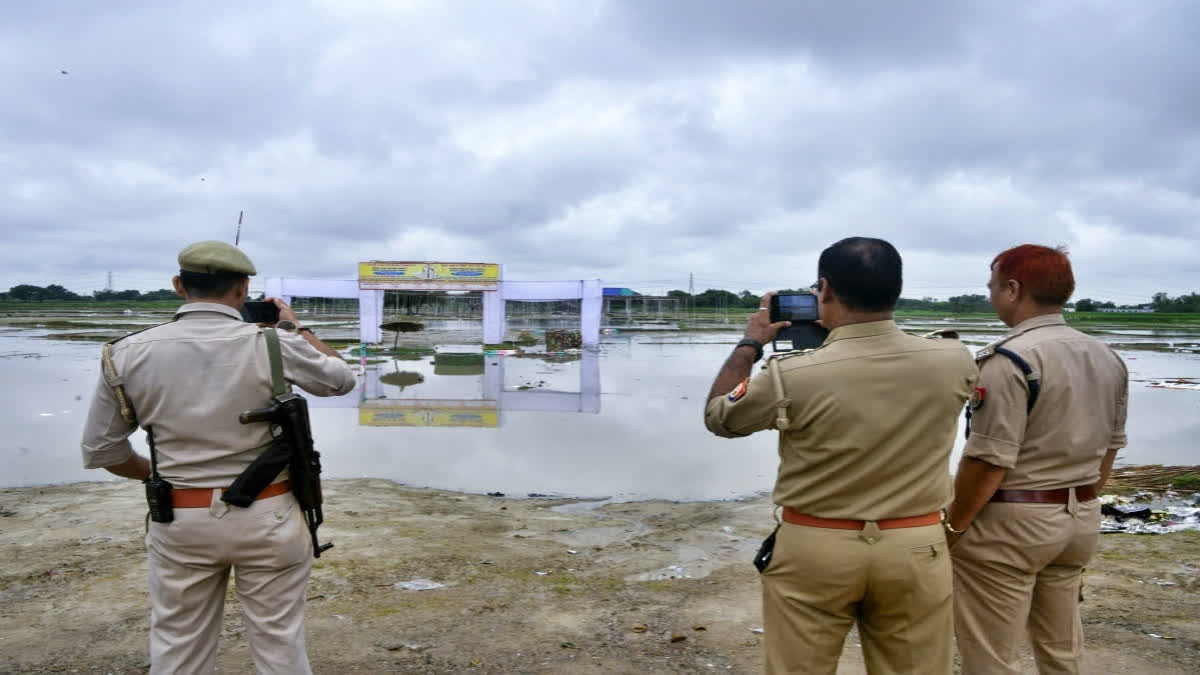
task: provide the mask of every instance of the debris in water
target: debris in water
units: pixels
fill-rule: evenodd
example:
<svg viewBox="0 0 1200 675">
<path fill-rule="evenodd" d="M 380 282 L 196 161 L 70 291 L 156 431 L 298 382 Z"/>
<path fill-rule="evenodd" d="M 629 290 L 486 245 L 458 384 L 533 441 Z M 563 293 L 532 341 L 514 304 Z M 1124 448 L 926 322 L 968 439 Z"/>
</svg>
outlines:
<svg viewBox="0 0 1200 675">
<path fill-rule="evenodd" d="M 758 634 L 762 634 L 764 633 L 764 629 L 760 627 L 758 628 L 754 628 L 750 629 L 752 633 Z"/>
<path fill-rule="evenodd" d="M 686 640 L 688 638 L 684 635 L 678 634 L 672 634 L 669 642 L 676 643 L 681 642 Z"/>
<path fill-rule="evenodd" d="M 428 579 L 416 579 L 412 580 L 394 583 L 394 587 L 405 590 L 421 591 L 426 590 L 431 590 L 445 588 L 446 584 L 437 583 Z"/>
<path fill-rule="evenodd" d="M 636 633 L 643 633 L 647 631 L 648 627 L 644 624 L 637 624 L 632 627 L 632 631 Z"/>
</svg>

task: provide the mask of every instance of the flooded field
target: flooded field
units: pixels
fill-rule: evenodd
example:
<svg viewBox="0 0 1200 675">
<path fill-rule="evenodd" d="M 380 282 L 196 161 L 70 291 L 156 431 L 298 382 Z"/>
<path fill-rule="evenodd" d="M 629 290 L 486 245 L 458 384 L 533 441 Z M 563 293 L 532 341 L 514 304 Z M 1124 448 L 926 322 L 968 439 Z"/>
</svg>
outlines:
<svg viewBox="0 0 1200 675">
<path fill-rule="evenodd" d="M 617 501 L 649 499 L 704 500 L 739 498 L 770 490 L 777 464 L 773 433 L 735 440 L 715 438 L 703 429 L 701 411 L 712 377 L 739 335 L 733 331 L 627 330 L 604 335 L 600 350 L 558 360 L 489 355 L 480 353 L 478 321 L 454 319 L 427 322 L 427 332 L 403 336 L 401 344 L 431 347 L 426 353 L 398 358 L 371 356 L 364 372 L 357 357 L 348 356 L 360 374 L 360 386 L 346 397 L 313 400 L 314 433 L 329 477 L 386 479 L 409 485 L 478 493 L 532 494 L 612 498 Z M 98 376 L 98 342 L 46 338 L 65 334 L 90 338 L 160 321 L 162 316 L 81 315 L 12 320 L 0 329 L 0 374 L 7 385 L 0 394 L 0 420 L 8 431 L 0 442 L 0 486 L 11 487 L 107 479 L 106 473 L 80 469 L 79 435 Z M 1200 331 L 1100 328 L 1096 334 L 1117 346 L 1131 372 L 1130 445 L 1120 460 L 1126 464 L 1191 464 L 1200 432 L 1200 356 L 1190 347 L 1200 342 Z M 912 332 L 958 326 L 967 344 L 985 344 L 1004 329 L 998 322 L 952 323 L 928 320 L 903 322 Z M 343 319 L 311 320 L 326 339 L 352 338 L 356 327 Z M 509 327 L 514 332 L 575 325 L 570 318 L 550 318 Z M 140 432 L 133 443 L 144 452 Z"/>
</svg>

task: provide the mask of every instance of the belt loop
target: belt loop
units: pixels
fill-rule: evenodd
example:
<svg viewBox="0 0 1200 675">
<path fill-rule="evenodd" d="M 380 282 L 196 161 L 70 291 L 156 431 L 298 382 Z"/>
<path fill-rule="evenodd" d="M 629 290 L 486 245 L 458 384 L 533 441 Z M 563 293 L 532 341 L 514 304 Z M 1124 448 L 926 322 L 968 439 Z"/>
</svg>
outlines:
<svg viewBox="0 0 1200 675">
<path fill-rule="evenodd" d="M 1077 517 L 1079 503 L 1075 488 L 1073 487 L 1067 489 L 1067 500 L 1066 509 L 1072 517 Z"/>
<path fill-rule="evenodd" d="M 866 543 L 872 545 L 878 542 L 882 535 L 880 530 L 876 521 L 865 521 L 864 526 L 859 535 L 860 539 Z"/>
</svg>

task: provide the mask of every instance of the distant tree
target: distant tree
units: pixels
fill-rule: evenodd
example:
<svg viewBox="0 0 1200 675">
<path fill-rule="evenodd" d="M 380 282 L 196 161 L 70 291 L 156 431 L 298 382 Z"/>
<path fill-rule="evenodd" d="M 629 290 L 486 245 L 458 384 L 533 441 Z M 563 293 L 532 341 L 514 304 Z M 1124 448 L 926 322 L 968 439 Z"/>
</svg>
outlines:
<svg viewBox="0 0 1200 675">
<path fill-rule="evenodd" d="M 1087 298 L 1079 299 L 1075 304 L 1075 310 L 1081 312 L 1094 312 L 1097 308 L 1096 302 L 1094 300 Z"/>
<path fill-rule="evenodd" d="M 969 294 L 967 295 L 953 296 L 948 299 L 949 308 L 950 312 L 959 313 L 987 312 L 992 310 L 988 297 L 978 294 Z"/>
<path fill-rule="evenodd" d="M 47 296 L 44 288 L 38 286 L 26 284 L 21 284 L 10 288 L 8 294 L 12 300 L 27 302 L 36 302 L 44 300 Z"/>
<path fill-rule="evenodd" d="M 760 297 L 747 290 L 743 290 L 739 295 L 739 303 L 742 308 L 755 308 L 759 305 Z"/>
<path fill-rule="evenodd" d="M 44 288 L 44 297 L 48 300 L 76 300 L 80 297 L 75 293 L 67 289 L 60 285 L 52 284 Z"/>
</svg>

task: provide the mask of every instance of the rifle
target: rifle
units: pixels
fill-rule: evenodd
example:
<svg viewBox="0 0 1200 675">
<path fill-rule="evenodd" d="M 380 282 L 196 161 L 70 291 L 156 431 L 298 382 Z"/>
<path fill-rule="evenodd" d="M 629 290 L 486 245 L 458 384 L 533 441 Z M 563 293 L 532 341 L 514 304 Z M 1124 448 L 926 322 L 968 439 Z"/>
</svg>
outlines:
<svg viewBox="0 0 1200 675">
<path fill-rule="evenodd" d="M 271 406 L 241 413 L 237 419 L 243 424 L 268 422 L 273 439 L 272 444 L 239 475 L 220 499 L 235 506 L 248 507 L 258 494 L 277 477 L 284 467 L 288 467 L 293 491 L 302 511 L 312 539 L 314 558 L 319 558 L 322 552 L 332 548 L 332 543 L 318 544 L 317 529 L 323 522 L 323 498 L 320 483 L 320 456 L 313 446 L 307 401 L 295 392 L 274 396 Z"/>
</svg>

